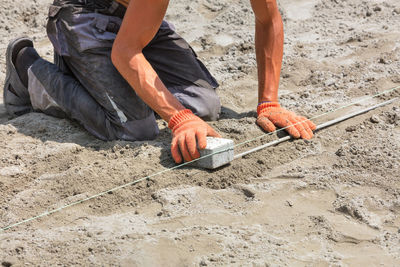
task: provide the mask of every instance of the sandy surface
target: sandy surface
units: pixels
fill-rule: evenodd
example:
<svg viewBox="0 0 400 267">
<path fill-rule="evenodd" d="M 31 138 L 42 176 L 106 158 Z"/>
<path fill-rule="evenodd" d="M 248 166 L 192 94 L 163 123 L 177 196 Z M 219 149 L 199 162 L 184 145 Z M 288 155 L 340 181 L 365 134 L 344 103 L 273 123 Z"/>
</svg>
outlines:
<svg viewBox="0 0 400 267">
<path fill-rule="evenodd" d="M 151 266 L 400 266 L 400 107 L 398 102 L 318 132 L 311 141 L 297 140 L 258 152 L 215 171 L 204 171 L 188 167 L 170 172 L 0 233 L 0 263 L 4 266 L 17 265 L 104 265 Z M 400 3 L 396 0 L 379 1 L 281 0 L 280 4 L 285 24 L 285 52 L 280 91 L 282 106 L 311 117 L 400 84 Z M 76 123 L 33 113 L 10 120 L 0 103 L 0 227 L 5 226 L 159 171 L 174 165 L 169 152 L 170 132 L 160 120 L 161 134 L 156 140 L 149 142 L 102 142 L 92 137 Z M 253 17 L 248 0 L 176 0 L 171 2 L 167 17 L 191 44 L 222 85 L 218 90 L 224 107 L 221 119 L 213 124 L 223 136 L 238 143 L 263 134 L 254 124 L 257 86 L 253 40 Z M 5 49 L 10 39 L 23 34 L 34 38 L 35 44 L 42 56 L 51 59 L 53 50 L 45 35 L 46 14 L 49 0 L 24 1 L 15 6 L 16 1 L 2 0 L 0 4 L 0 83 L 5 79 Z M 316 119 L 320 123 L 360 108 L 400 95 L 396 92 Z M 237 153 L 278 137 L 270 136 L 237 148 Z"/>
</svg>

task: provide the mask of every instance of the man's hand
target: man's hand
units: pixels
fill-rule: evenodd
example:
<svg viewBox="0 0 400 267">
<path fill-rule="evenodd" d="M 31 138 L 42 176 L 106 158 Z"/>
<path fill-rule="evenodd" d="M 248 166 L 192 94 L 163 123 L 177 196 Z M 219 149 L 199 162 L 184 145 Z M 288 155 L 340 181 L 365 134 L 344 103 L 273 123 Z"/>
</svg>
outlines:
<svg viewBox="0 0 400 267">
<path fill-rule="evenodd" d="M 168 127 L 172 130 L 173 136 L 171 146 L 171 150 L 172 156 L 176 163 L 181 163 L 183 158 L 186 162 L 191 161 L 200 157 L 198 149 L 205 149 L 207 144 L 206 137 L 209 136 L 217 137 L 221 137 L 216 131 L 205 122 L 201 119 L 192 113 L 189 109 L 185 109 L 174 115 L 169 122 Z"/>
<path fill-rule="evenodd" d="M 268 132 L 276 131 L 275 125 L 279 127 L 284 128 L 292 137 L 297 138 L 311 139 L 313 136 L 313 132 L 316 128 L 315 124 L 306 118 L 301 116 L 298 116 L 294 113 L 287 110 L 283 108 L 276 102 L 271 102 L 267 103 L 264 103 L 258 106 L 257 110 L 258 116 L 256 123 L 264 130 Z"/>
</svg>

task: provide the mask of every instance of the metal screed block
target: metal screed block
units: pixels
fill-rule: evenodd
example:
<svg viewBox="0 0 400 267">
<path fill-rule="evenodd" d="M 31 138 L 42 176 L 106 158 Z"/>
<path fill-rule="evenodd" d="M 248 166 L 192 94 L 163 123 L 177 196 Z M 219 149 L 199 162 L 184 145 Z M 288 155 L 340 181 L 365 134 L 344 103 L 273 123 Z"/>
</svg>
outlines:
<svg viewBox="0 0 400 267">
<path fill-rule="evenodd" d="M 226 164 L 230 163 L 234 158 L 234 143 L 232 140 L 228 139 L 211 137 L 207 137 L 207 147 L 203 150 L 199 150 L 201 157 L 207 156 L 208 155 L 212 155 L 194 162 L 190 165 L 197 167 L 209 169 L 215 169 Z"/>
</svg>

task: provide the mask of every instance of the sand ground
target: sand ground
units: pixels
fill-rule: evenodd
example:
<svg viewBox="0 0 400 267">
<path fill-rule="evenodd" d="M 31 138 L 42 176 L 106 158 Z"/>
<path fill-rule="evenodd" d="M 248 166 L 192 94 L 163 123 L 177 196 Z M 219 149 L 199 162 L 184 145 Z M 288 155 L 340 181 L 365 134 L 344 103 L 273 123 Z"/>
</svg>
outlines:
<svg viewBox="0 0 400 267">
<path fill-rule="evenodd" d="M 321 131 L 310 141 L 296 140 L 260 151 L 214 171 L 199 170 L 188 167 L 172 171 L 51 215 L 0 233 L 0 262 L 3 266 L 40 265 L 211 266 L 400 266 L 400 108 L 397 102 Z M 285 26 L 285 51 L 280 90 L 280 99 L 283 106 L 306 116 L 312 117 L 400 84 L 400 3 L 396 0 L 346 0 L 280 0 L 280 4 Z M 174 165 L 169 152 L 170 132 L 160 120 L 161 134 L 156 140 L 147 142 L 103 142 L 92 137 L 75 122 L 53 118 L 39 113 L 31 113 L 11 120 L 0 103 L 0 227 L 5 226 L 159 171 Z M 221 84 L 218 92 L 224 107 L 220 121 L 211 123 L 225 137 L 238 143 L 263 134 L 254 124 L 257 86 L 253 40 L 254 20 L 248 0 L 176 0 L 171 2 L 167 17 L 190 43 Z M 0 8 L 0 84 L 5 78 L 5 50 L 9 39 L 22 35 L 32 36 L 42 57 L 52 60 L 52 48 L 45 35 L 46 13 L 51 0 L 17 1 L 1 0 Z M 317 124 L 344 114 L 400 95 L 398 91 L 318 118 Z M 277 138 L 275 134 L 237 148 L 239 152 Z"/>
</svg>

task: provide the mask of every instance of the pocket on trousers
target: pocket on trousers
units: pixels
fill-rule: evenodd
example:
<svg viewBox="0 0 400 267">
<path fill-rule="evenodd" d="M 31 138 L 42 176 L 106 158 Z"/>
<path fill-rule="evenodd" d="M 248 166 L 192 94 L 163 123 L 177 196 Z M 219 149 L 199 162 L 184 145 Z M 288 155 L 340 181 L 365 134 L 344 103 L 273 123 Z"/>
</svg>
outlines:
<svg viewBox="0 0 400 267">
<path fill-rule="evenodd" d="M 49 6 L 47 29 L 47 33 L 48 37 L 53 45 L 54 49 L 55 49 L 56 53 L 62 56 L 67 56 L 69 55 L 67 46 L 65 36 L 60 26 L 61 22 L 59 19 L 59 14 L 63 7 L 54 5 Z"/>
<path fill-rule="evenodd" d="M 90 13 L 88 14 L 79 14 L 73 15 L 73 21 L 71 29 L 71 33 L 74 37 L 74 42 L 79 52 L 83 52 L 87 50 L 101 48 L 111 48 L 116 37 L 116 35 L 122 22 L 120 18 L 105 15 L 97 13 Z"/>
<path fill-rule="evenodd" d="M 104 45 L 112 45 L 116 37 L 116 33 L 109 31 L 110 26 L 108 25 L 117 25 L 110 22 L 110 21 L 109 17 L 97 16 L 96 15 L 94 22 L 93 33 L 97 40 L 104 43 Z"/>
</svg>

